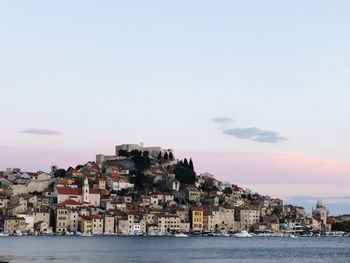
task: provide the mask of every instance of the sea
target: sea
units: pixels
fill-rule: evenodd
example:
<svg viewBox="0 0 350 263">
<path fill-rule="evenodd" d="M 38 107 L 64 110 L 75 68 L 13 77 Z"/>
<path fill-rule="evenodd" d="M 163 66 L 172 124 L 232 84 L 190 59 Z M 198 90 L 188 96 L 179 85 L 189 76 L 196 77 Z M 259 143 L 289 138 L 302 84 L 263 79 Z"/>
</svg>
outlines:
<svg viewBox="0 0 350 263">
<path fill-rule="evenodd" d="M 300 263 L 313 262 L 321 263 L 326 262 L 338 263 L 343 262 L 350 263 L 350 237 L 301 237 L 297 238 L 277 237 L 262 237 L 244 238 L 222 237 L 191 237 L 187 238 L 165 237 L 143 237 L 95 236 L 91 237 L 37 236 L 11 237 L 0 237 L 0 262 L 39 262 L 62 263 L 79 262 L 83 263 L 138 262 L 156 263 L 167 262 L 188 262 L 199 263 L 203 262 L 218 263 L 237 262 L 248 263 L 281 262 L 296 262 Z"/>
</svg>

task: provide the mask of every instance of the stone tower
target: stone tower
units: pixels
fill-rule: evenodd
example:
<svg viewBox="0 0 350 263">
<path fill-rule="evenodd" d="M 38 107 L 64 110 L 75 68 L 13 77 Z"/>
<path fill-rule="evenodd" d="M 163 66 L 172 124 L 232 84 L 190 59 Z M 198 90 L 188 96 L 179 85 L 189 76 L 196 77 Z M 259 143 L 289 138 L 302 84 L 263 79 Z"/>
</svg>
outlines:
<svg viewBox="0 0 350 263">
<path fill-rule="evenodd" d="M 88 178 L 86 177 L 84 177 L 84 184 L 82 190 L 82 194 L 83 200 L 81 201 L 88 203 L 89 203 L 89 187 Z"/>
</svg>

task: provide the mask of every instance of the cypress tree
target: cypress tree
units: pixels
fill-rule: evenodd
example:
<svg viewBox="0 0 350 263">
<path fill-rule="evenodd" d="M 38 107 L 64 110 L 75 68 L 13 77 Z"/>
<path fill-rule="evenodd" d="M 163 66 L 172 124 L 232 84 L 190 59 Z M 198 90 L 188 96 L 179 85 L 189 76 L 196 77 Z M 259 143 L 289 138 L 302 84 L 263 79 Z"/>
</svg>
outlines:
<svg viewBox="0 0 350 263">
<path fill-rule="evenodd" d="M 169 158 L 168 152 L 165 152 L 164 157 L 163 156 L 164 160 L 168 160 Z"/>
<path fill-rule="evenodd" d="M 194 171 L 194 167 L 192 159 L 190 158 L 189 164 L 189 168 L 193 171 Z"/>
<path fill-rule="evenodd" d="M 161 150 L 158 155 L 158 158 L 156 159 L 161 160 L 162 159 L 162 155 Z"/>
<path fill-rule="evenodd" d="M 187 158 L 185 158 L 184 161 L 184 166 L 187 168 L 189 166 Z"/>
<path fill-rule="evenodd" d="M 170 151 L 169 155 L 169 159 L 172 160 L 174 160 L 174 157 L 172 152 Z"/>
</svg>

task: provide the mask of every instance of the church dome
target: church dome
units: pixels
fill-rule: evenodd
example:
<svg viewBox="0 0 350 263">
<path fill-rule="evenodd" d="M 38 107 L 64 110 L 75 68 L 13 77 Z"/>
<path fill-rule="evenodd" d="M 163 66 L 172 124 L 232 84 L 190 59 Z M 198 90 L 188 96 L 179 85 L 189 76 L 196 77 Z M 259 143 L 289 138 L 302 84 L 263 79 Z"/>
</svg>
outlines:
<svg viewBox="0 0 350 263">
<path fill-rule="evenodd" d="M 316 204 L 316 208 L 324 208 L 325 206 L 324 202 L 320 199 L 319 199 Z"/>
</svg>

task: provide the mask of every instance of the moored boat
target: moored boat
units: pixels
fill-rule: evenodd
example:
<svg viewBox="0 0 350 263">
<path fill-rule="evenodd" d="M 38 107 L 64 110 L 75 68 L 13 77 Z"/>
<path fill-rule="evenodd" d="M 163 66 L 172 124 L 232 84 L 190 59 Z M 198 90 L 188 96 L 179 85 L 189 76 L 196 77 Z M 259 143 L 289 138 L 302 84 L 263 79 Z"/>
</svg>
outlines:
<svg viewBox="0 0 350 263">
<path fill-rule="evenodd" d="M 179 237 L 183 238 L 190 237 L 186 234 L 182 233 L 177 233 L 179 234 L 175 234 L 174 237 Z"/>
<path fill-rule="evenodd" d="M 244 229 L 243 231 L 233 234 L 233 237 L 240 238 L 249 238 L 253 236 L 246 231 Z"/>
</svg>

